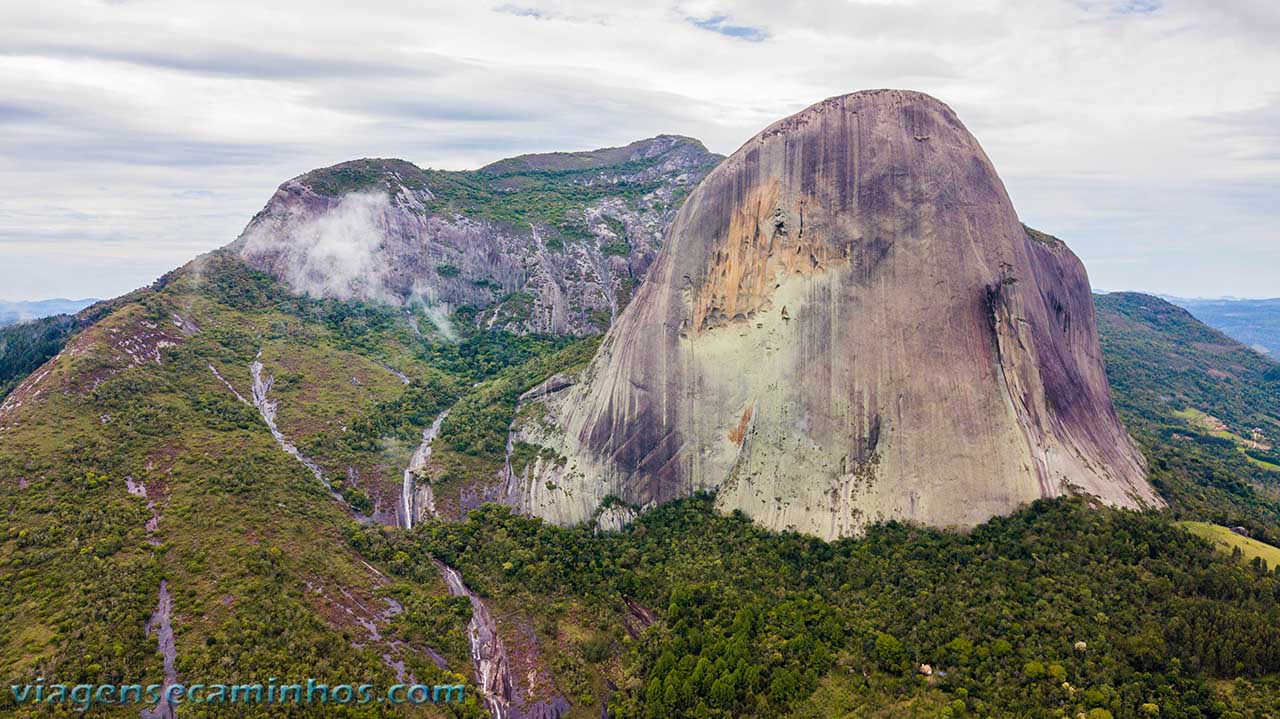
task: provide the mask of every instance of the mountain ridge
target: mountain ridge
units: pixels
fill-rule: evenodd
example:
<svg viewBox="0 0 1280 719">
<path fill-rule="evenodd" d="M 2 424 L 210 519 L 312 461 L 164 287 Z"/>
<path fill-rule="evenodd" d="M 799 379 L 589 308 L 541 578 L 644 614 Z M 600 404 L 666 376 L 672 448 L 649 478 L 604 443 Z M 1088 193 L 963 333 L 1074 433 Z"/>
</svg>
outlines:
<svg viewBox="0 0 1280 719">
<path fill-rule="evenodd" d="M 95 298 L 88 298 L 76 300 L 61 298 L 27 301 L 10 301 L 0 300 L 0 327 L 50 316 L 62 314 L 69 315 L 74 314 L 100 301 Z"/>
<path fill-rule="evenodd" d="M 509 327 L 519 332 L 550 332 L 582 336 L 600 332 L 625 305 L 661 244 L 667 228 L 684 196 L 720 159 L 696 141 L 676 136 L 658 136 L 619 148 L 522 156 L 493 163 L 478 171 L 427 171 L 402 160 L 362 159 L 313 170 L 283 183 L 263 210 L 256 215 L 232 247 L 253 266 L 285 280 L 295 291 L 318 297 L 426 304 L 446 314 L 462 306 L 481 310 L 478 320 L 487 327 Z"/>
<path fill-rule="evenodd" d="M 1269 354 L 1273 359 L 1280 358 L 1280 298 L 1180 298 L 1161 295 L 1164 299 L 1191 312 L 1201 320 L 1259 351 Z"/>
<path fill-rule="evenodd" d="M 635 141 L 623 146 L 583 151 L 570 151 L 530 153 L 502 159 L 480 167 L 477 172 L 500 175 L 531 171 L 544 171 L 567 172 L 601 169 L 625 163 L 651 159 L 675 149 L 684 147 L 695 153 L 711 155 L 703 143 L 695 138 L 674 134 L 660 134 L 655 136 Z"/>
</svg>

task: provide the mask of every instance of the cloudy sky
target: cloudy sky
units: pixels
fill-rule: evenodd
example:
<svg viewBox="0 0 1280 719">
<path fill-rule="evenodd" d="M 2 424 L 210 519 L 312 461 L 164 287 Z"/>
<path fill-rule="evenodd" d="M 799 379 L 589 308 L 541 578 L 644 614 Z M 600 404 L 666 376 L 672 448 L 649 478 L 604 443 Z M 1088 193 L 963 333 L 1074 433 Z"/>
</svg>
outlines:
<svg viewBox="0 0 1280 719">
<path fill-rule="evenodd" d="M 315 167 L 363 156 L 401 157 L 432 168 L 464 169 L 522 152 L 607 147 L 664 132 L 697 136 L 716 152 L 729 153 L 767 123 L 825 97 L 868 87 L 923 89 L 951 104 L 991 155 L 1024 222 L 1065 238 L 1085 261 L 1095 286 L 1195 296 L 1278 296 L 1280 280 L 1280 4 L 1272 0 L 809 0 L 787 4 L 766 0 L 436 2 L 432 1 L 182 0 L 15 1 L 0 3 L 0 300 L 116 295 L 142 285 L 203 251 L 231 242 L 281 181 Z"/>
</svg>

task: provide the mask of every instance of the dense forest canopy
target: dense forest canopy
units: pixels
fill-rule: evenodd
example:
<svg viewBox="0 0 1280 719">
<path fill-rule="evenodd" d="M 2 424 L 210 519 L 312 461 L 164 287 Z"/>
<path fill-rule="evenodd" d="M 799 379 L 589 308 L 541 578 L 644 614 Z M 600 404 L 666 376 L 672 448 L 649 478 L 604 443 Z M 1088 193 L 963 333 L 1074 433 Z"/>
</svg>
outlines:
<svg viewBox="0 0 1280 719">
<path fill-rule="evenodd" d="M 589 528 L 561 529 L 493 507 L 472 513 L 465 523 L 429 522 L 410 534 L 363 527 L 350 530 L 355 547 L 406 579 L 431 576 L 433 558 L 458 566 L 478 591 L 523 608 L 551 635 L 567 615 L 590 614 L 602 631 L 577 642 L 566 661 L 583 693 L 593 692 L 590 674 L 621 648 L 623 690 L 610 701 L 617 717 L 781 717 L 814 712 L 819 696 L 856 716 L 885 707 L 906 707 L 917 696 L 931 709 L 921 716 L 1070 716 L 1100 710 L 1116 717 L 1214 717 L 1259 708 L 1277 688 L 1265 677 L 1280 669 L 1280 579 L 1262 564 L 1233 563 L 1161 516 L 1090 507 L 1080 500 L 1042 501 L 1011 517 L 994 520 L 965 535 L 893 523 L 875 527 L 866 537 L 829 544 L 800 535 L 768 533 L 741 516 L 721 516 L 706 495 L 657 508 L 622 533 L 594 534 Z M 629 600 L 654 610 L 663 622 L 633 642 L 625 633 Z M 1210 689 L 1215 682 L 1244 676 L 1230 702 Z"/>
</svg>

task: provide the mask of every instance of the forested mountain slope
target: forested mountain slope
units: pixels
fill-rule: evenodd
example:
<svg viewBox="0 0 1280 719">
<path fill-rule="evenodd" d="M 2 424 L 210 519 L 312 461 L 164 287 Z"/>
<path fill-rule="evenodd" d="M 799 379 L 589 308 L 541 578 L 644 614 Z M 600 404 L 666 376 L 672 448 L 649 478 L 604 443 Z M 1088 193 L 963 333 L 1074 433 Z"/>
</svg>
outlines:
<svg viewBox="0 0 1280 719">
<path fill-rule="evenodd" d="M 323 675 L 393 684 L 399 675 L 450 683 L 470 673 L 466 600 L 453 599 L 444 581 L 405 583 L 393 579 L 361 558 L 342 538 L 349 521 L 398 523 L 403 470 L 431 422 L 466 390 L 483 391 L 486 379 L 533 360 L 555 370 L 575 360 L 571 340 L 490 334 L 470 340 L 476 352 L 439 339 L 425 315 L 406 316 L 403 310 L 300 298 L 228 252 L 216 252 L 170 274 L 74 337 L 61 353 L 16 388 L 0 407 L 0 495 L 8 520 L 0 555 L 4 621 L 0 625 L 0 666 L 7 678 L 59 677 L 63 681 L 143 681 L 161 678 L 156 636 L 146 628 L 158 621 L 169 596 L 177 649 L 177 676 L 260 682 L 271 676 Z"/>
<path fill-rule="evenodd" d="M 0 327 L 0 401 L 24 379 L 51 358 L 60 352 L 74 334 L 107 315 L 117 306 L 129 300 L 130 294 L 114 300 L 98 302 L 73 315 L 58 314 Z"/>
<path fill-rule="evenodd" d="M 475 333 L 452 345 L 431 331 L 431 319 L 393 308 L 301 298 L 228 253 L 216 253 L 163 279 L 75 337 L 63 353 L 10 396 L 0 420 L 0 499 L 8 510 L 0 583 L 5 599 L 4 669 L 6 677 L 56 676 L 72 682 L 162 675 L 155 636 L 147 633 L 163 583 L 171 598 L 177 677 L 359 676 L 390 684 L 399 661 L 421 682 L 471 675 L 467 600 L 452 597 L 432 558 L 455 567 L 490 609 L 517 669 L 537 680 L 523 689 L 532 701 L 556 701 L 566 716 L 597 716 L 608 702 L 617 716 L 915 716 L 1037 716 L 1105 710 L 1116 716 L 1196 716 L 1255 715 L 1274 698 L 1276 580 L 1256 567 L 1237 565 L 1159 516 L 1089 509 L 1075 501 L 1044 504 L 961 535 L 895 525 L 834 545 L 759 529 L 743 518 L 719 516 L 702 497 L 657 510 L 620 534 L 551 528 L 491 506 L 461 524 L 425 519 L 411 534 L 395 529 L 401 475 L 422 433 L 449 406 L 466 420 L 442 435 L 438 461 L 457 471 L 501 469 L 503 436 L 519 394 L 550 374 L 586 359 L 594 345 L 549 337 Z M 1136 393 L 1128 378 L 1156 376 L 1224 418 L 1265 419 L 1242 398 L 1233 415 L 1230 386 L 1205 367 L 1176 365 L 1153 345 L 1182 352 L 1195 320 L 1167 327 L 1144 310 L 1103 297 L 1097 307 L 1118 404 L 1141 438 L 1176 514 L 1275 532 L 1263 473 L 1246 483 L 1224 481 L 1249 463 L 1241 450 L 1195 438 L 1171 392 Z M 333 492 L 273 438 L 254 399 L 254 361 L 281 435 L 320 470 Z M 1211 334 L 1196 339 L 1220 359 L 1233 348 Z M 1239 365 L 1242 378 L 1267 377 L 1268 368 Z"/>
<path fill-rule="evenodd" d="M 1172 503 L 1176 514 L 1232 526 L 1247 525 L 1254 534 L 1275 541 L 1280 533 L 1280 453 L 1275 448 L 1280 439 L 1280 365 L 1195 319 L 1186 311 L 1156 297 L 1130 293 L 1118 293 L 1095 297 L 1101 341 L 1117 406 L 1131 432 L 1138 438 L 1152 460 L 1152 479 Z"/>
</svg>

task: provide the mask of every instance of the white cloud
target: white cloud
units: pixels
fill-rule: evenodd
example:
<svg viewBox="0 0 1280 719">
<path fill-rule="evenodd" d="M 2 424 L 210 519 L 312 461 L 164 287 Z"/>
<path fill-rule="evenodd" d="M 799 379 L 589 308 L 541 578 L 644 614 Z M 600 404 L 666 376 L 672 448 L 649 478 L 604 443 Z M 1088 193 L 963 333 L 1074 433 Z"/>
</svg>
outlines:
<svg viewBox="0 0 1280 719">
<path fill-rule="evenodd" d="M 382 242 L 388 231 L 385 217 L 390 207 L 387 193 L 361 193 L 348 193 L 330 210 L 317 217 L 295 212 L 275 223 L 263 223 L 252 226 L 245 234 L 245 252 L 254 255 L 281 255 L 284 259 L 277 265 L 286 269 L 285 280 L 294 291 L 314 296 L 347 299 L 372 296 L 386 302 L 399 304 L 398 298 L 382 295 L 388 266 L 382 255 Z"/>
<path fill-rule="evenodd" d="M 617 145 L 662 132 L 693 135 L 726 154 L 771 121 L 830 95 L 871 87 L 907 87 L 931 93 L 952 104 L 995 161 L 1024 220 L 1067 239 L 1085 260 L 1096 285 L 1192 295 L 1274 295 L 1280 209 L 1280 8 L 1271 0 L 1090 0 L 935 2 L 903 0 L 672 0 L 666 3 L 542 0 L 503 3 L 391 1 L 361 3 L 226 0 L 218 3 L 86 0 L 72 3 L 6 3 L 0 10 L 6 40 L 0 51 L 0 298 L 118 294 L 235 237 L 279 183 L 306 170 L 359 156 L 395 156 L 429 166 L 463 169 L 522 152 Z"/>
</svg>

